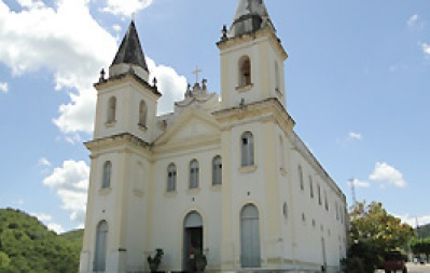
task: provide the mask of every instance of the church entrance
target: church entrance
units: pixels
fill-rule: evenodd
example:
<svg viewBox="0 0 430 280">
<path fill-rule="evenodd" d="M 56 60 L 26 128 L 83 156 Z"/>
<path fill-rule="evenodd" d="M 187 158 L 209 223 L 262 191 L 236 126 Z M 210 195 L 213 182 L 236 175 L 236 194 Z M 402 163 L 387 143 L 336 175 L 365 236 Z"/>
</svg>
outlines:
<svg viewBox="0 0 430 280">
<path fill-rule="evenodd" d="M 261 267 L 260 245 L 259 224 L 259 216 L 258 209 L 254 205 L 251 204 L 244 206 L 241 212 L 241 225 L 240 223 L 241 231 L 241 264 L 243 268 L 256 268 Z"/>
<path fill-rule="evenodd" d="M 196 258 L 196 254 L 203 253 L 203 222 L 201 217 L 199 213 L 193 211 L 187 215 L 184 221 L 184 233 L 183 256 L 183 272 L 196 272 L 196 267 L 195 262 Z"/>
<path fill-rule="evenodd" d="M 107 239 L 108 231 L 108 225 L 106 221 L 103 221 L 98 224 L 96 234 L 96 245 L 95 249 L 94 268 L 94 272 L 105 272 L 106 268 Z"/>
</svg>

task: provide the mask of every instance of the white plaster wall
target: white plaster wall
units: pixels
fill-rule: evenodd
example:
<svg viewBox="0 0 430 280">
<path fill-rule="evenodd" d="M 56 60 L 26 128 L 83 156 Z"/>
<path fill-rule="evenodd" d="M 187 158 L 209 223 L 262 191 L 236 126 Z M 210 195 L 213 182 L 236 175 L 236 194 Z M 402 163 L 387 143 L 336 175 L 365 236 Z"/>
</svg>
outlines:
<svg viewBox="0 0 430 280">
<path fill-rule="evenodd" d="M 336 194 L 325 180 L 320 170 L 313 168 L 301 154 L 295 151 L 292 157 L 292 163 L 288 172 L 292 176 L 293 182 L 291 186 L 295 199 L 294 220 L 295 228 L 300 234 L 296 235 L 297 251 L 297 258 L 307 263 L 323 264 L 321 238 L 325 238 L 326 246 L 327 264 L 331 267 L 338 267 L 340 258 L 345 257 L 345 246 L 342 247 L 341 255 L 339 255 L 339 246 L 341 243 L 338 239 L 339 235 L 342 241 L 346 234 L 344 223 L 336 219 L 335 204 L 335 200 L 340 205 L 344 205 L 343 198 Z M 299 164 L 302 166 L 304 178 L 304 192 L 300 188 L 298 168 Z M 311 198 L 310 193 L 309 175 L 311 175 L 313 180 L 314 198 Z M 328 194 L 329 211 L 326 211 L 324 203 L 324 190 Z M 321 187 L 321 193 L 322 205 L 318 204 L 318 183 Z M 305 222 L 302 221 L 302 213 L 304 213 L 306 218 Z M 315 220 L 315 226 L 312 225 L 312 220 Z"/>
<path fill-rule="evenodd" d="M 270 37 L 263 37 L 239 46 L 232 47 L 228 49 L 221 51 L 221 84 L 222 106 L 228 108 L 238 106 L 241 102 L 242 97 L 248 103 L 259 101 L 269 97 L 277 97 L 283 105 L 285 101 L 284 74 L 284 62 L 277 53 L 269 38 Z M 236 89 L 239 85 L 239 61 L 244 56 L 249 56 L 251 63 L 251 82 L 253 86 L 247 90 Z M 275 60 L 279 66 L 281 95 L 276 90 L 275 66 Z"/>
<path fill-rule="evenodd" d="M 147 89 L 143 90 L 133 83 L 121 83 L 108 89 L 101 90 L 98 94 L 98 97 L 96 113 L 96 122 L 94 134 L 94 138 L 98 139 L 124 133 L 130 133 L 148 142 L 152 142 L 158 133 L 158 126 L 156 121 L 157 107 L 157 97 Z M 116 110 L 116 122 L 108 125 L 107 120 L 108 104 L 111 97 L 116 97 L 117 101 Z M 142 100 L 147 104 L 147 129 L 143 129 L 138 125 L 139 121 L 139 107 Z"/>
<path fill-rule="evenodd" d="M 192 211 L 197 211 L 202 217 L 204 226 L 203 241 L 203 247 L 207 255 L 209 265 L 208 270 L 220 270 L 220 237 L 221 211 L 220 207 L 221 203 L 221 197 L 220 192 L 223 186 L 212 186 L 212 160 L 215 156 L 220 155 L 220 151 L 219 146 L 210 146 L 202 148 L 200 152 L 185 151 L 167 155 L 162 155 L 154 164 L 154 202 L 152 212 L 154 219 L 151 228 L 151 246 L 150 251 L 160 248 L 164 249 L 165 254 L 163 261 L 162 269 L 169 271 L 181 271 L 182 267 L 183 241 L 183 223 L 186 215 Z M 189 190 L 189 164 L 193 159 L 197 159 L 199 163 L 199 189 L 193 190 Z M 175 163 L 177 170 L 177 191 L 173 193 L 167 193 L 167 168 L 170 163 Z"/>
</svg>

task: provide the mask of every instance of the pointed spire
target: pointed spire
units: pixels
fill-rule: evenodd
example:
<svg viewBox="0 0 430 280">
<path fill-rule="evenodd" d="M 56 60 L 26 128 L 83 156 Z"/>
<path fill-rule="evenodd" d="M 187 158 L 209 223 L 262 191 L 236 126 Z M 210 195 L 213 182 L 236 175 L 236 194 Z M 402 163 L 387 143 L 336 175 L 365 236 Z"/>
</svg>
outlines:
<svg viewBox="0 0 430 280">
<path fill-rule="evenodd" d="M 143 51 L 140 42 L 139 38 L 134 21 L 133 19 L 130 24 L 127 32 L 121 44 L 113 62 L 111 66 L 122 64 L 129 64 L 142 67 L 144 70 L 148 71 L 148 69 Z"/>
<path fill-rule="evenodd" d="M 230 32 L 230 36 L 233 37 L 239 36 L 248 33 L 254 32 L 262 28 L 267 24 L 275 30 L 275 29 L 271 21 L 266 7 L 263 0 L 239 0 L 238 7 L 235 14 L 234 21 L 231 27 Z"/>
<path fill-rule="evenodd" d="M 115 57 L 109 69 L 109 78 L 118 77 L 122 75 L 131 73 L 137 76 L 147 82 L 149 78 L 149 71 L 136 28 L 134 20 L 132 20 L 129 26 L 128 30 L 123 39 Z"/>
</svg>

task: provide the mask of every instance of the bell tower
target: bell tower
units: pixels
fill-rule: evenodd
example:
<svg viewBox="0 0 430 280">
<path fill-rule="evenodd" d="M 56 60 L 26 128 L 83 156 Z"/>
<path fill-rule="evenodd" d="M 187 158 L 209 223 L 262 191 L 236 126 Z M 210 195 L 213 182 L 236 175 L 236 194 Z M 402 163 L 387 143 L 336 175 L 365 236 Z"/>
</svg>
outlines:
<svg viewBox="0 0 430 280">
<path fill-rule="evenodd" d="M 157 82 L 155 78 L 152 86 L 149 82 L 149 71 L 143 51 L 140 42 L 134 21 L 131 21 L 127 32 L 109 69 L 109 78 L 104 78 L 105 73 L 102 71 L 99 81 L 95 86 L 98 91 L 94 138 L 97 139 L 127 133 L 129 133 L 149 143 L 153 141 L 156 128 L 157 102 L 161 95 L 157 88 Z"/>
<path fill-rule="evenodd" d="M 113 61 L 109 69 L 109 76 L 105 77 L 106 73 L 102 70 L 99 81 L 94 85 L 98 93 L 94 136 L 92 141 L 85 143 L 91 154 L 91 167 L 83 248 L 81 253 L 80 272 L 112 272 L 145 271 L 145 264 L 138 256 L 142 256 L 145 251 L 145 243 L 135 240 L 146 240 L 145 234 L 148 227 L 146 217 L 149 201 L 148 193 L 151 185 L 150 173 L 152 169 L 150 145 L 154 140 L 158 128 L 156 119 L 157 109 L 157 102 L 161 95 L 157 88 L 156 79 L 151 86 L 148 81 L 149 73 L 134 21 L 132 21 Z"/>
<path fill-rule="evenodd" d="M 221 40 L 216 44 L 220 50 L 221 62 L 221 84 L 222 108 L 229 108 L 260 101 L 270 98 L 277 98 L 286 107 L 285 101 L 286 97 L 284 82 L 284 62 L 288 56 L 276 34 L 276 30 L 269 16 L 265 5 L 262 0 L 240 0 L 237 9 L 233 22 L 229 30 L 224 26 Z"/>
</svg>

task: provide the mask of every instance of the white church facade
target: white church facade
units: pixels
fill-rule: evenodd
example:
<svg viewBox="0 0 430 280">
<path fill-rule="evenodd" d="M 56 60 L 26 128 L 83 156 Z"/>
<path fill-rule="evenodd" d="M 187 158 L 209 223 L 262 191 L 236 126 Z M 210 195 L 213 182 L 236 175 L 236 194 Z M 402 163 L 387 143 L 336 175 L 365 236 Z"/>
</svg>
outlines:
<svg viewBox="0 0 430 280">
<path fill-rule="evenodd" d="M 205 81 L 188 88 L 183 100 L 176 103 L 174 113 L 157 116 L 157 101 L 163 95 L 158 90 L 156 80 L 149 82 L 149 72 L 133 20 L 106 77 L 103 72 L 96 86 L 98 93 L 94 137 L 86 146 L 91 154 L 91 171 L 84 239 L 80 263 L 80 272 L 149 272 L 147 257 L 159 248 L 164 251 L 160 271 L 194 271 L 189 262 L 197 249 L 207 257 L 207 272 L 257 271 L 336 271 L 340 270 L 340 260 L 346 256 L 346 239 L 347 225 L 345 196 L 294 131 L 295 122 L 287 112 L 284 76 L 284 61 L 288 58 L 262 0 L 240 0 L 234 21 L 229 30 L 225 27 L 221 39 L 217 44 L 220 51 L 221 69 L 221 94 L 209 93 Z"/>
</svg>

